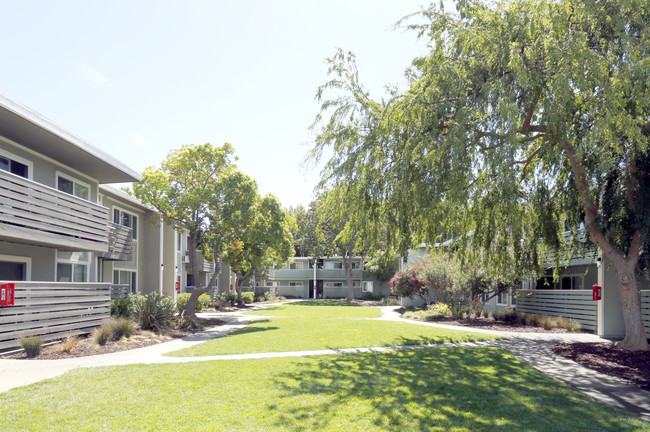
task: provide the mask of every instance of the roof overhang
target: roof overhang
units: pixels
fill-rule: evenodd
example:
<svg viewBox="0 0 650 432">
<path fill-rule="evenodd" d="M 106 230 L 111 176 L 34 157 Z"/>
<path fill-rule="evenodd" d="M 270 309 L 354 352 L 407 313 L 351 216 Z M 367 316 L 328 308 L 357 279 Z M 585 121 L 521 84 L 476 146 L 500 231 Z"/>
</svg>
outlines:
<svg viewBox="0 0 650 432">
<path fill-rule="evenodd" d="M 107 153 L 58 125 L 40 114 L 0 93 L 0 135 L 28 148 L 66 165 L 95 179 L 100 183 L 110 183 L 131 182 L 141 180 L 141 175 Z"/>
</svg>

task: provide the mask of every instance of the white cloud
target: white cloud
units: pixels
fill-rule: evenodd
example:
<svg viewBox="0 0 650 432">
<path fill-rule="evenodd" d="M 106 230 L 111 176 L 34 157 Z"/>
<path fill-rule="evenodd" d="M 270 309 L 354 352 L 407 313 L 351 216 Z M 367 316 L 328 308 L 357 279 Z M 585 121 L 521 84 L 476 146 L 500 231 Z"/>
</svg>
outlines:
<svg viewBox="0 0 650 432">
<path fill-rule="evenodd" d="M 149 140 L 131 131 L 130 135 L 135 145 L 140 148 L 147 148 L 151 147 L 151 144 Z"/>
<path fill-rule="evenodd" d="M 109 80 L 102 74 L 91 66 L 84 62 L 79 62 L 76 66 L 77 71 L 77 75 L 81 78 L 99 86 L 105 86 L 110 85 Z"/>
</svg>

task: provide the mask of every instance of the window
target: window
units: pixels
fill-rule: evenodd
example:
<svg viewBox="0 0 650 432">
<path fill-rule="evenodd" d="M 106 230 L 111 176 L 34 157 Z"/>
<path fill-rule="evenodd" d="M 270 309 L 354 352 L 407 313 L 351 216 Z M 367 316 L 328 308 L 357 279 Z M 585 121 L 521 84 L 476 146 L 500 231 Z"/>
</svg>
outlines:
<svg viewBox="0 0 650 432">
<path fill-rule="evenodd" d="M 5 281 L 26 281 L 31 279 L 30 269 L 31 265 L 31 257 L 0 255 L 0 280 Z"/>
<path fill-rule="evenodd" d="M 325 263 L 325 269 L 342 269 L 343 267 L 341 262 L 338 262 L 328 261 L 326 262 Z"/>
<path fill-rule="evenodd" d="M 290 263 L 289 269 L 294 270 L 304 269 L 304 262 L 293 262 L 295 263 Z"/>
<path fill-rule="evenodd" d="M 292 287 L 301 287 L 303 286 L 303 282 L 289 282 L 289 286 Z"/>
<path fill-rule="evenodd" d="M 351 269 L 355 270 L 356 269 L 360 269 L 360 262 L 354 262 L 354 260 L 351 264 Z"/>
<path fill-rule="evenodd" d="M 330 288 L 339 287 L 343 287 L 343 283 L 341 282 L 325 282 L 325 287 Z"/>
<path fill-rule="evenodd" d="M 123 270 L 114 270 L 113 275 L 113 283 L 117 285 L 128 285 L 131 293 L 136 293 L 136 287 L 137 274 L 135 271 Z"/>
<path fill-rule="evenodd" d="M 88 282 L 88 265 L 83 263 L 73 263 L 57 262 L 57 282 Z"/>
<path fill-rule="evenodd" d="M 88 282 L 88 273 L 90 257 L 90 254 L 86 252 L 63 252 L 59 251 L 57 261 L 57 282 Z"/>
<path fill-rule="evenodd" d="M 133 240 L 137 240 L 137 236 L 138 232 L 137 228 L 138 222 L 138 217 L 134 214 L 130 213 L 118 208 L 114 208 L 114 213 L 113 222 L 120 225 L 126 226 L 131 228 L 133 232 Z"/>
<path fill-rule="evenodd" d="M 177 234 L 177 251 L 181 251 L 182 239 L 182 235 L 179 231 Z M 137 216 L 136 218 L 136 223 L 137 221 Z"/>
<path fill-rule="evenodd" d="M 14 155 L 8 152 L 2 151 L 0 153 L 0 169 L 28 179 L 31 178 L 31 162 L 27 160 Z"/>
<path fill-rule="evenodd" d="M 373 282 L 371 281 L 363 281 L 362 286 L 362 292 L 367 293 L 372 293 L 373 291 Z"/>
<path fill-rule="evenodd" d="M 58 190 L 83 199 L 88 200 L 90 199 L 90 189 L 89 185 L 73 179 L 69 177 L 58 174 L 57 177 L 57 188 Z"/>
<path fill-rule="evenodd" d="M 584 277 L 577 275 L 570 276 L 563 276 L 560 281 L 560 284 L 559 288 L 563 290 L 583 289 L 584 281 Z"/>
</svg>

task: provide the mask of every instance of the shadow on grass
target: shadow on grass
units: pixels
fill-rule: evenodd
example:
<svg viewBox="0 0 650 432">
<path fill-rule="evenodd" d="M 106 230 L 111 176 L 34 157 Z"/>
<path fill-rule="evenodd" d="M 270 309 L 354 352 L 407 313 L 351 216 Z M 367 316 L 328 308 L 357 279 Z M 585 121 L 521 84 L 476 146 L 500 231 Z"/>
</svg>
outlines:
<svg viewBox="0 0 650 432">
<path fill-rule="evenodd" d="M 292 307 L 313 307 L 330 306 L 343 307 L 347 306 L 354 307 L 360 307 L 359 303 L 353 302 L 340 301 L 326 300 L 305 300 L 303 301 L 288 303 Z"/>
<path fill-rule="evenodd" d="M 555 431 L 592 430 L 633 430 L 633 419 L 621 415 L 610 408 L 594 404 L 589 398 L 578 394 L 564 385 L 523 364 L 501 348 L 478 348 L 456 347 L 409 350 L 393 352 L 337 355 L 317 358 L 316 362 L 305 362 L 289 373 L 280 373 L 275 381 L 280 388 L 280 397 L 268 405 L 266 409 L 281 413 L 277 426 L 294 430 L 321 430 L 348 422 L 347 430 L 362 430 L 372 428 L 389 431 L 449 430 L 455 428 L 466 430 L 532 430 Z"/>
</svg>

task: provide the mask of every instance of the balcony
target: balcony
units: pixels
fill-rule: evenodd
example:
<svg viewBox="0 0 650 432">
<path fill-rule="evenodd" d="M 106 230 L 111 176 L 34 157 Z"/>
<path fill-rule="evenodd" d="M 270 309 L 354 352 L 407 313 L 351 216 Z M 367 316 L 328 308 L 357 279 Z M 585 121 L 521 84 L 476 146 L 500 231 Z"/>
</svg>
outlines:
<svg viewBox="0 0 650 432">
<path fill-rule="evenodd" d="M 196 251 L 195 255 L 195 259 L 199 272 L 209 273 L 213 273 L 215 268 L 214 262 L 208 260 L 203 256 L 201 252 Z M 187 263 L 186 267 L 188 271 L 192 271 L 192 269 L 188 259 L 186 257 Z"/>
<path fill-rule="evenodd" d="M 0 170 L 0 240 L 26 244 L 63 248 L 71 250 L 98 252 L 108 252 L 109 235 L 108 220 L 108 209 L 104 207 L 21 177 L 4 171 Z"/>
<path fill-rule="evenodd" d="M 284 268 L 282 269 L 275 270 L 274 280 L 295 280 L 314 279 L 314 273 L 313 269 L 288 269 Z M 341 280 L 345 279 L 345 271 L 342 269 L 317 269 L 316 276 L 317 280 Z M 352 279 L 363 279 L 363 270 L 355 269 L 351 271 Z"/>
<path fill-rule="evenodd" d="M 132 260 L 133 233 L 132 228 L 111 222 L 108 222 L 108 228 L 109 232 L 108 239 L 108 252 L 103 252 L 98 254 L 98 257 L 108 260 L 128 261 Z"/>
</svg>

